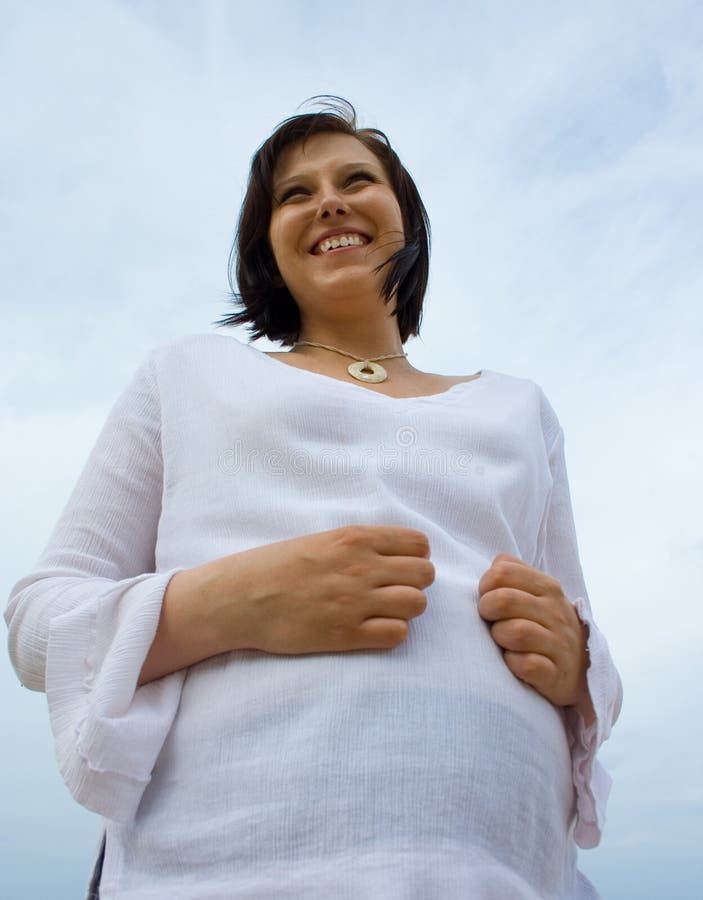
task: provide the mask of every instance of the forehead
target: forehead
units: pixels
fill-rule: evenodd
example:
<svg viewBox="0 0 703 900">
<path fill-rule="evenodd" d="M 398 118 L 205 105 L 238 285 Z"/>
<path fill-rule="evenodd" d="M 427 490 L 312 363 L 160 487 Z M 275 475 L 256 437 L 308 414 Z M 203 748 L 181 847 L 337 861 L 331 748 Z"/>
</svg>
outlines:
<svg viewBox="0 0 703 900">
<path fill-rule="evenodd" d="M 349 164 L 362 163 L 377 167 L 383 172 L 383 167 L 379 159 L 360 141 L 352 135 L 322 132 L 311 136 L 303 141 L 299 141 L 284 148 L 279 157 L 274 170 L 274 183 L 299 175 L 309 175 L 325 169 Z"/>
</svg>

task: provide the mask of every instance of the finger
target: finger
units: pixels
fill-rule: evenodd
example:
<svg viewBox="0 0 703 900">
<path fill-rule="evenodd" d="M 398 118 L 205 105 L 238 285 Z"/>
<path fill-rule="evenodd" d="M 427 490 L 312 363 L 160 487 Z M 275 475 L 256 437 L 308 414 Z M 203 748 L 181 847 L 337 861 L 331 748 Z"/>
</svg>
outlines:
<svg viewBox="0 0 703 900">
<path fill-rule="evenodd" d="M 522 653 L 510 651 L 506 651 L 503 655 L 506 664 L 510 671 L 518 678 L 533 687 L 541 693 L 547 692 L 557 676 L 557 671 L 553 662 L 545 656 L 535 653 Z"/>
<path fill-rule="evenodd" d="M 479 589 L 480 595 L 501 587 L 513 588 L 537 595 L 542 595 L 561 588 L 559 582 L 541 571 L 522 562 L 498 558 L 483 575 L 479 582 Z"/>
<path fill-rule="evenodd" d="M 492 565 L 500 561 L 504 561 L 517 563 L 529 567 L 528 564 L 518 557 L 512 555 L 507 553 L 499 553 L 494 559 Z"/>
<path fill-rule="evenodd" d="M 414 618 L 425 612 L 427 605 L 427 598 L 424 592 L 412 587 L 395 585 L 378 588 L 371 593 L 363 610 L 363 618 L 367 620 L 378 617 L 387 618 Z"/>
<path fill-rule="evenodd" d="M 378 572 L 376 576 L 376 582 L 377 586 L 396 585 L 406 585 L 421 589 L 425 588 L 432 584 L 435 578 L 435 567 L 428 559 L 413 557 L 398 557 L 384 557 L 379 562 Z"/>
<path fill-rule="evenodd" d="M 524 619 L 533 621 L 546 628 L 550 628 L 557 618 L 553 603 L 543 597 L 511 588 L 499 588 L 480 596 L 478 603 L 478 613 L 485 621 L 496 622 L 501 620 Z"/>
<path fill-rule="evenodd" d="M 385 649 L 392 648 L 406 640 L 409 634 L 409 624 L 405 619 L 375 617 L 368 619 L 361 623 L 354 638 L 349 641 L 354 645 L 348 649 Z"/>
<path fill-rule="evenodd" d="M 396 526 L 354 525 L 344 527 L 340 530 L 340 539 L 347 544 L 354 546 L 371 546 L 378 554 L 386 556 L 407 556 L 429 558 L 430 554 L 429 540 L 425 534 L 419 530 Z"/>
<path fill-rule="evenodd" d="M 418 530 L 395 526 L 376 526 L 376 541 L 375 548 L 380 555 L 397 556 L 409 556 L 430 559 L 430 547 L 429 540 L 426 534 Z"/>
<path fill-rule="evenodd" d="M 525 619 L 510 619 L 494 623 L 491 627 L 491 634 L 495 642 L 504 650 L 525 653 L 536 653 L 547 657 L 553 661 L 555 650 L 553 634 L 547 629 L 533 621 Z"/>
</svg>

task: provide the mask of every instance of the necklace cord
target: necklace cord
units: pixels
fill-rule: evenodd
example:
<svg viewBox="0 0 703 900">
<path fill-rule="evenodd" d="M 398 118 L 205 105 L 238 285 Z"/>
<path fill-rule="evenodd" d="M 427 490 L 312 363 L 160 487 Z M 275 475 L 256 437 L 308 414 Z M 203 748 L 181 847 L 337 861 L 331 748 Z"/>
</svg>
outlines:
<svg viewBox="0 0 703 900">
<path fill-rule="evenodd" d="M 373 358 L 367 357 L 362 357 L 340 349 L 319 343 L 310 341 L 298 341 L 294 346 L 306 345 L 328 350 L 341 354 L 360 362 L 375 362 L 386 359 L 408 357 L 405 352 L 394 354 L 389 354 L 378 356 Z"/>
</svg>

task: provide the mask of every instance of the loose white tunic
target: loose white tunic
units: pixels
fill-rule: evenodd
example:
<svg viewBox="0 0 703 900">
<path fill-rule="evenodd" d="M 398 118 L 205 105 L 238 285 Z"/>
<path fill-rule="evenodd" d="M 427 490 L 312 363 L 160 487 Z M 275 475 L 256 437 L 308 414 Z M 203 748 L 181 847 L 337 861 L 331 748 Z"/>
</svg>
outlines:
<svg viewBox="0 0 703 900">
<path fill-rule="evenodd" d="M 16 586 L 7 609 L 12 660 L 24 685 L 46 691 L 60 770 L 76 800 L 105 817 L 107 848 L 101 890 L 103 900 L 214 900 L 224 898 L 514 900 L 596 897 L 594 889 L 576 869 L 576 846 L 597 843 L 610 781 L 593 757 L 619 710 L 621 690 L 604 640 L 593 623 L 578 560 L 559 424 L 541 390 L 531 382 L 487 371 L 436 396 L 397 399 L 283 363 L 229 337 L 204 334 L 152 352 L 114 408 L 36 570 Z M 425 613 L 411 622 L 408 641 L 391 650 L 285 656 L 245 650 L 221 655 L 137 689 L 137 678 L 155 633 L 165 586 L 175 572 L 236 551 L 354 523 L 400 525 L 426 532 L 436 573 Z M 557 577 L 590 630 L 589 685 L 598 719 L 588 730 L 573 712 L 565 714 L 511 674 L 477 611 L 478 581 L 498 552 L 508 552 Z"/>
</svg>

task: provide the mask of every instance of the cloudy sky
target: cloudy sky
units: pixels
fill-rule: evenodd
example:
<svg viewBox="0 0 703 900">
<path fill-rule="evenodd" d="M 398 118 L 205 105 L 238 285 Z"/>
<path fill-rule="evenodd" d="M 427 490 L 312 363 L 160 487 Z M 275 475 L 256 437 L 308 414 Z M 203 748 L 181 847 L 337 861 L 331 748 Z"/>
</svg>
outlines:
<svg viewBox="0 0 703 900">
<path fill-rule="evenodd" d="M 0 580 L 4 595 L 35 561 L 111 404 L 148 349 L 186 333 L 207 331 L 226 308 L 226 259 L 251 154 L 276 123 L 314 93 L 337 93 L 354 101 L 363 123 L 385 129 L 418 183 L 433 222 L 433 267 L 422 338 L 407 345 L 416 368 L 465 375 L 483 367 L 531 377 L 545 388 L 564 425 L 581 554 L 593 607 L 623 675 L 626 699 L 620 722 L 601 756 L 615 780 L 602 846 L 580 855 L 580 865 L 608 899 L 694 900 L 702 884 L 703 784 L 700 711 L 703 541 L 701 389 L 703 385 L 703 7 L 695 1 L 596 0 L 587 3 L 519 2 L 273 2 L 154 0 L 0 1 L 2 264 L 0 459 L 4 476 Z M 71 801 L 56 772 L 44 698 L 20 688 L 4 654 L 0 657 L 3 744 L 0 751 L 0 866 L 3 898 L 73 900 L 83 891 L 100 822 Z"/>
</svg>

